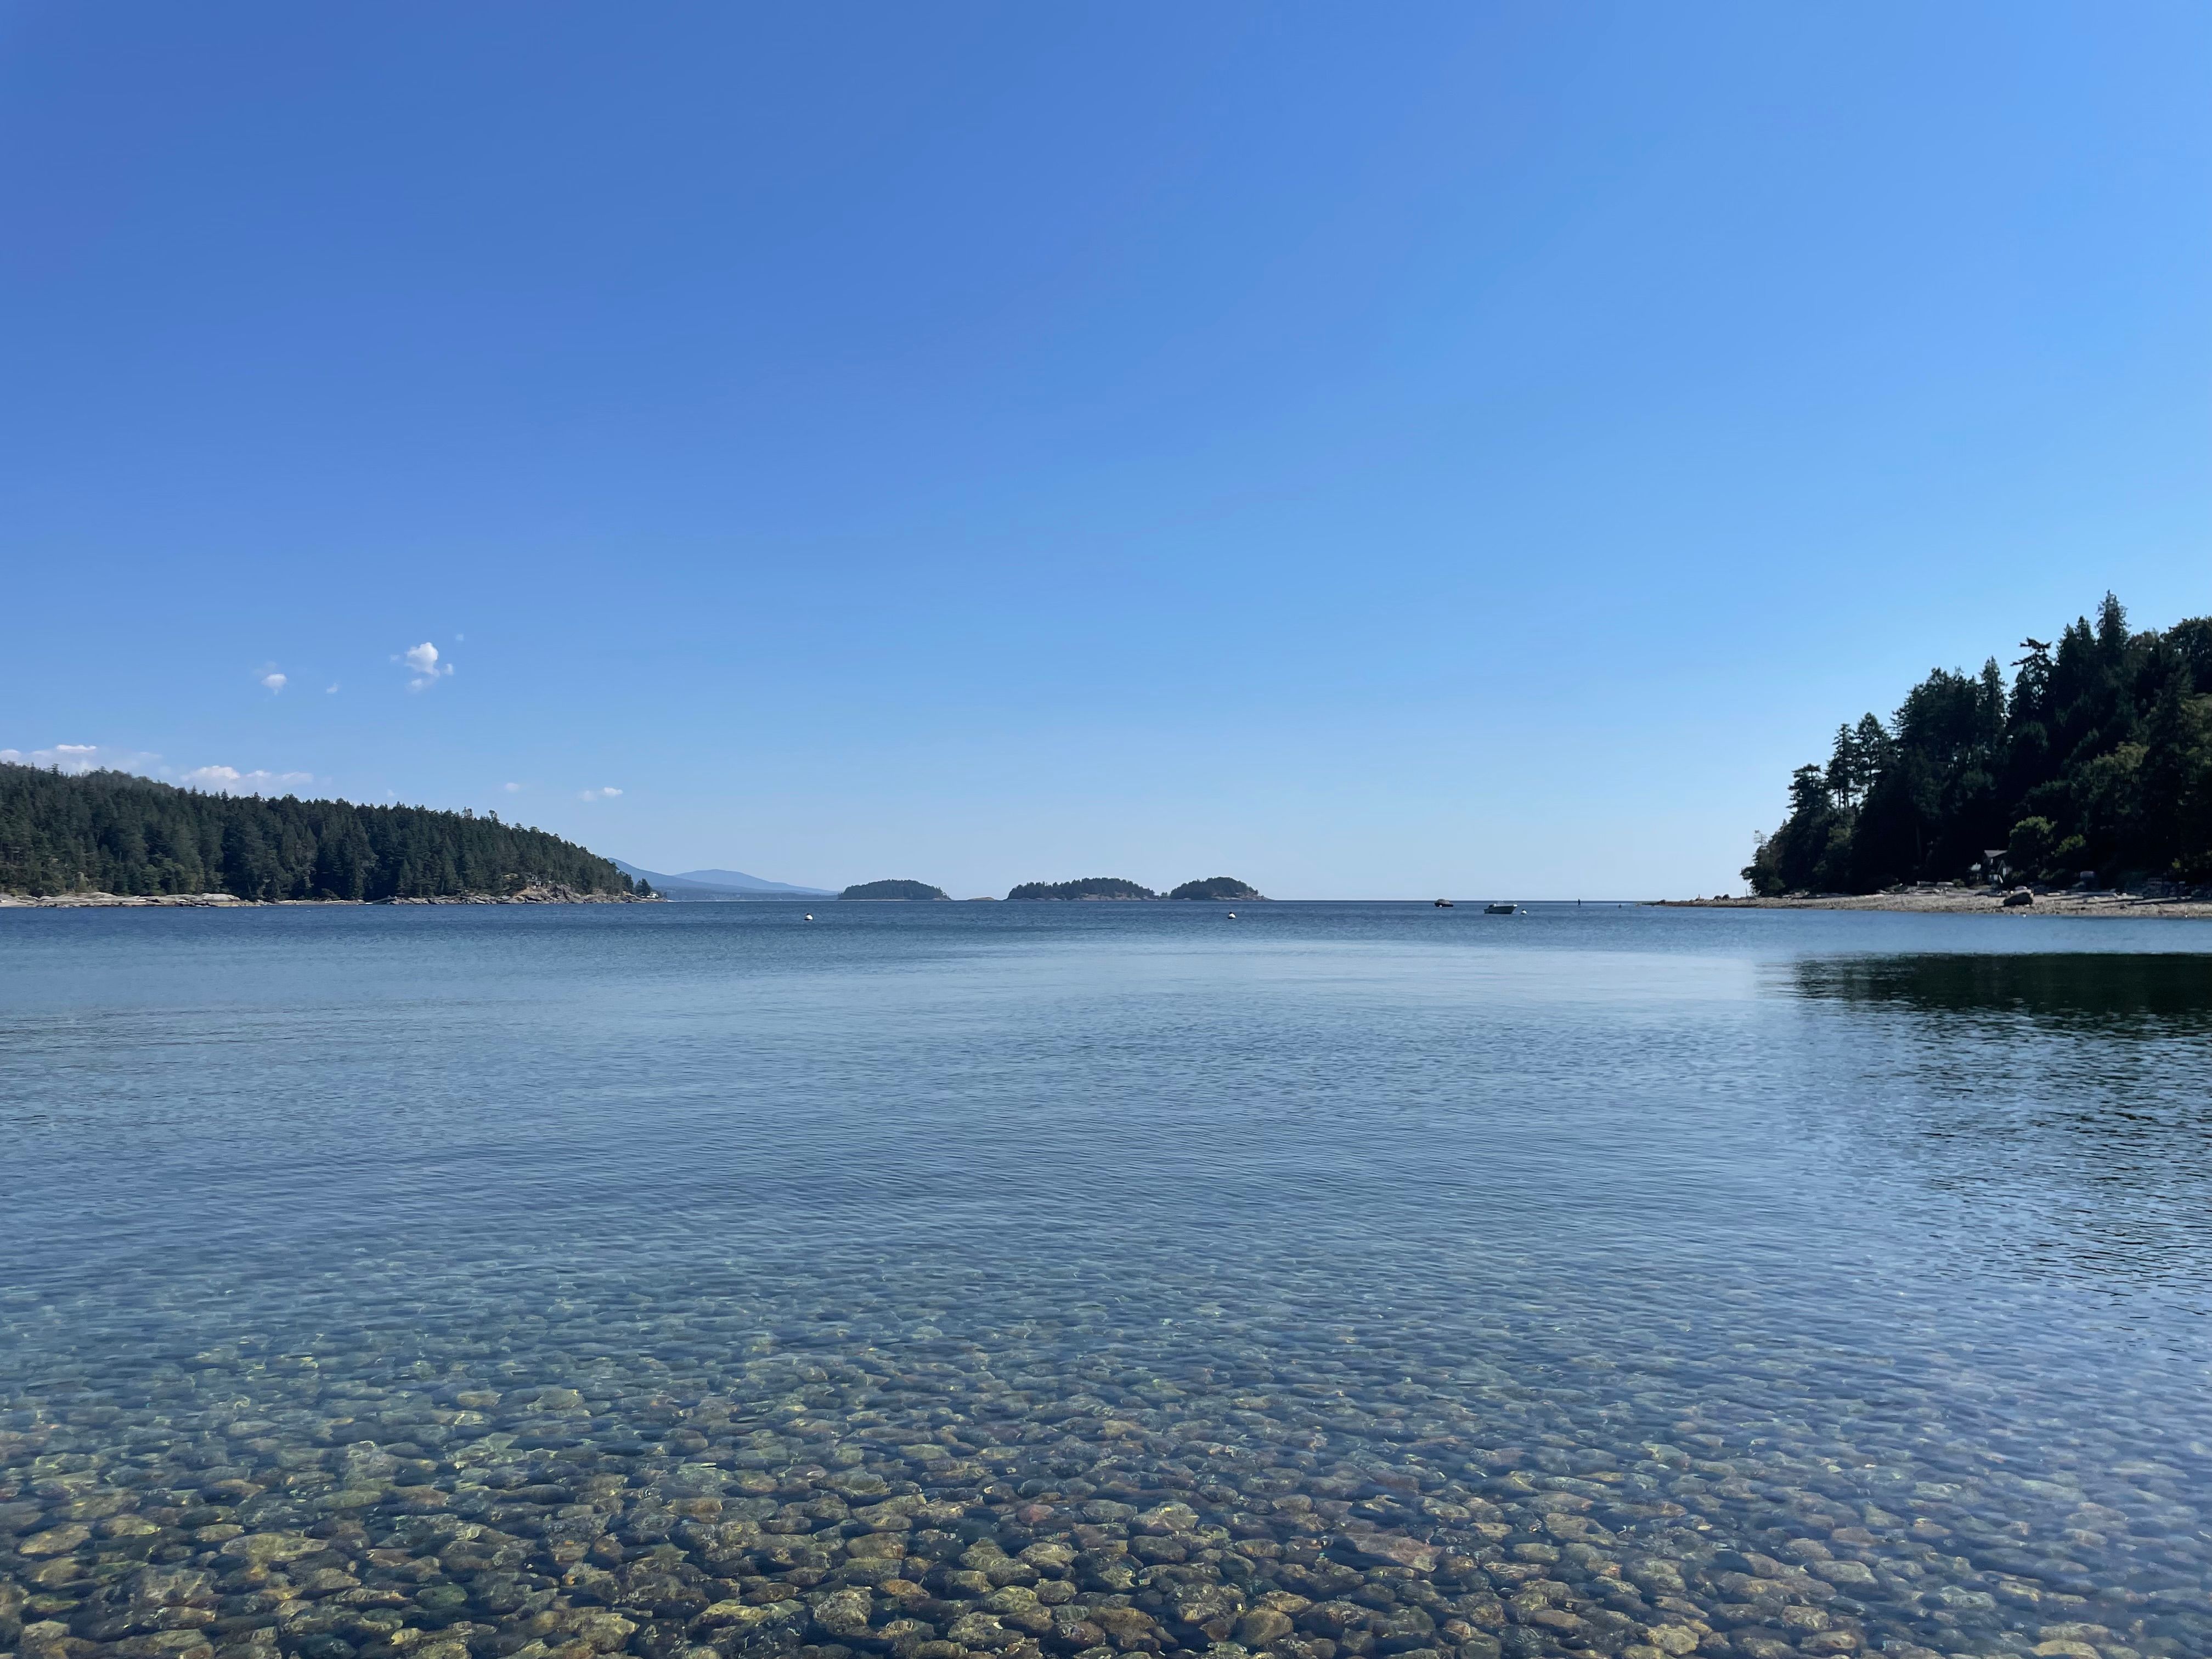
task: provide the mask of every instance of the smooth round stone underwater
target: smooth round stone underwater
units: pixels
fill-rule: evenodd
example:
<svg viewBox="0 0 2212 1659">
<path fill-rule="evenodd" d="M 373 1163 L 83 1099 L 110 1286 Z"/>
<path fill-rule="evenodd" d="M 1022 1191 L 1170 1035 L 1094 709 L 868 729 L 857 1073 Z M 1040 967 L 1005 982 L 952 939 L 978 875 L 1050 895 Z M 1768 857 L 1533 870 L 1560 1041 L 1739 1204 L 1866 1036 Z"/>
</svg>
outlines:
<svg viewBox="0 0 2212 1659">
<path fill-rule="evenodd" d="M 2212 933 L 2188 923 L 1549 907 L 1510 919 L 1416 905 L 1269 905 L 978 904 L 750 904 L 545 908 L 6 912 L 0 930 L 0 1650 L 31 1659 L 349 1659 L 807 1655 L 1479 1659 L 1554 1654 L 2197 1656 L 2212 1652 L 2207 1311 L 2212 1310 Z"/>
</svg>

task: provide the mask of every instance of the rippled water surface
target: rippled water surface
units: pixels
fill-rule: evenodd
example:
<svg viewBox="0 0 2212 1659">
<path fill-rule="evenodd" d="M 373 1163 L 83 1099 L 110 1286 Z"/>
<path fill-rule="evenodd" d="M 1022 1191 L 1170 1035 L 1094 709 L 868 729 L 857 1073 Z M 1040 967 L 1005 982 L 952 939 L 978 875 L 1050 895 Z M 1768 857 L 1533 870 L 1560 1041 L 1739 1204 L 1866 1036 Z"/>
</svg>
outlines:
<svg viewBox="0 0 2212 1659">
<path fill-rule="evenodd" d="M 758 905 L 0 913 L 0 1649 L 37 1659 L 458 1659 L 514 1655 L 934 1659 L 1209 1651 L 1218 1659 L 1495 1659 L 1498 1655 L 2212 1655 L 2212 930 L 2192 923 L 1545 907 L 1518 918 L 1383 905 Z"/>
</svg>

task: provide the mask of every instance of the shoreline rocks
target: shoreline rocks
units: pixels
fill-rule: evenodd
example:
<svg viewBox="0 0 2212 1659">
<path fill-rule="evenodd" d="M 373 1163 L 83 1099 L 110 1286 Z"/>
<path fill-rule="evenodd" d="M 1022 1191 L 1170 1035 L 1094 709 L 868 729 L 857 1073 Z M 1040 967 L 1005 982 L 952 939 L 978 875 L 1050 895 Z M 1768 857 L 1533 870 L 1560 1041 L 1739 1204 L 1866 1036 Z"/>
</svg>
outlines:
<svg viewBox="0 0 2212 1659">
<path fill-rule="evenodd" d="M 331 906 L 576 903 L 637 903 L 665 902 L 664 896 L 580 891 L 558 884 L 529 886 L 510 895 L 477 893 L 374 900 L 325 899 L 258 901 L 225 893 L 123 896 L 98 891 L 41 896 L 0 894 L 0 908 L 263 908 Z"/>
<path fill-rule="evenodd" d="M 1690 908 L 1726 909 L 1820 909 L 2005 915 L 2192 919 L 2212 920 L 2212 901 L 2150 897 L 2115 892 L 2053 892 L 2035 894 L 2033 904 L 2020 905 L 2010 895 L 1984 889 L 1952 889 L 1863 895 L 1831 895 L 1771 897 L 1711 897 L 1647 902 L 1649 908 Z"/>
</svg>

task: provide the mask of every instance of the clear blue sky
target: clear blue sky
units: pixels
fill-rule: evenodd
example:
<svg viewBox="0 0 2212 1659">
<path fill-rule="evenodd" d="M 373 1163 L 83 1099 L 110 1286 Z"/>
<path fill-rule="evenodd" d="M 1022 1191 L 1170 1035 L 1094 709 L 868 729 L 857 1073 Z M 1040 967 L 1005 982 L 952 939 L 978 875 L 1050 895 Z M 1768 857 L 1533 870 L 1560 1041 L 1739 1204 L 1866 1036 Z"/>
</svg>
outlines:
<svg viewBox="0 0 2212 1659">
<path fill-rule="evenodd" d="M 307 775 L 317 792 L 499 810 L 657 869 L 723 866 L 812 884 L 911 875 L 964 894 L 1094 872 L 1161 884 L 1226 871 L 1285 896 L 1717 891 L 1780 815 L 1786 771 L 1933 665 L 1971 665 L 2119 592 L 2142 623 L 2212 610 L 2212 10 L 2201 6 L 1063 5 L 14 4 L 0 8 L 0 749 L 89 745 L 171 775 Z"/>
</svg>

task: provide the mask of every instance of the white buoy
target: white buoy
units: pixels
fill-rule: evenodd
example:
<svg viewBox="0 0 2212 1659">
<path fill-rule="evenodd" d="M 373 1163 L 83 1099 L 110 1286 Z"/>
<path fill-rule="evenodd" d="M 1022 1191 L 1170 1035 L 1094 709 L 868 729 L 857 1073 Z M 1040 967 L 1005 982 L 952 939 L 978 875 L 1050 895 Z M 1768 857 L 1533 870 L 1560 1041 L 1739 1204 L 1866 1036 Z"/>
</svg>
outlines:
<svg viewBox="0 0 2212 1659">
<path fill-rule="evenodd" d="M 811 913 L 807 913 L 804 919 L 811 922 L 814 921 L 814 917 Z"/>
<path fill-rule="evenodd" d="M 1232 920 L 1237 919 L 1235 912 L 1229 912 L 1226 919 Z"/>
</svg>

